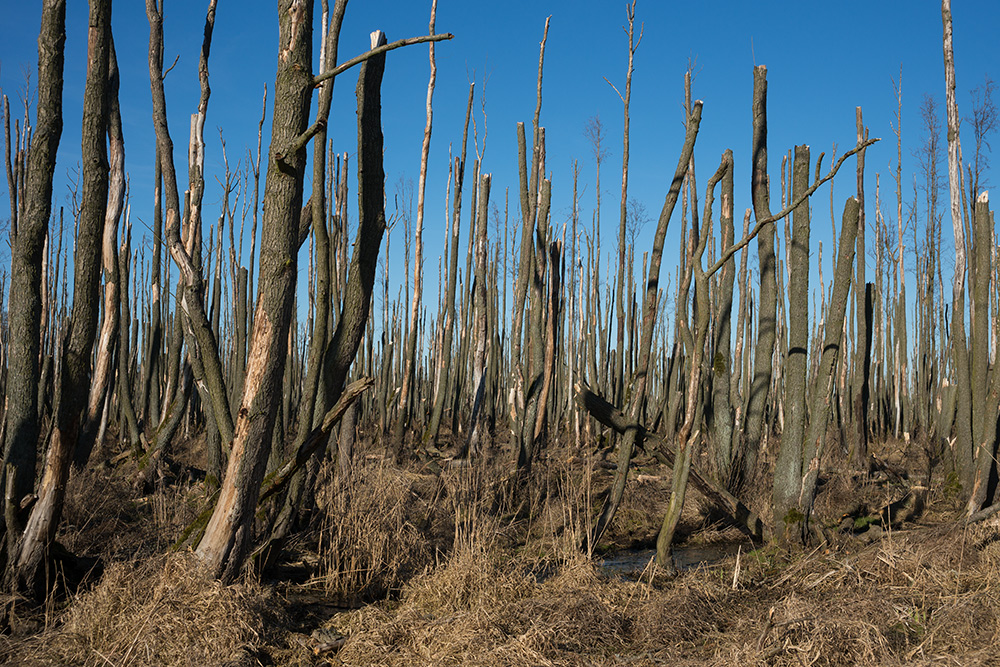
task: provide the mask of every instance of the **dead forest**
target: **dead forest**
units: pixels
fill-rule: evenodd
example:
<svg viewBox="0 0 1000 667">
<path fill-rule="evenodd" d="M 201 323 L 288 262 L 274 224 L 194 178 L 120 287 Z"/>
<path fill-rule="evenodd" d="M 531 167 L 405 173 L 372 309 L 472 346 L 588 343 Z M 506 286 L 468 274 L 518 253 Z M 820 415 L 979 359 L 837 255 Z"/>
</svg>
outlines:
<svg viewBox="0 0 1000 667">
<path fill-rule="evenodd" d="M 278 0 L 278 73 L 262 104 L 259 128 L 271 123 L 270 144 L 251 147 L 242 172 L 205 173 L 206 128 L 214 125 L 209 71 L 217 0 L 208 0 L 199 65 L 200 98 L 189 128 L 168 124 L 162 0 L 145 0 L 156 178 L 149 184 L 128 178 L 110 0 L 90 0 L 82 156 L 73 211 L 53 206 L 53 185 L 63 117 L 66 0 L 43 0 L 34 116 L 21 118 L 3 96 L 10 261 L 1 295 L 0 390 L 3 394 L 0 657 L 17 664 L 921 664 L 946 654 L 972 665 L 990 659 L 1000 606 L 986 591 L 1000 581 L 995 519 L 1000 507 L 996 459 L 1000 410 L 1000 263 L 985 178 L 997 114 L 988 87 L 963 117 L 957 103 L 950 0 L 941 0 L 946 108 L 924 103 L 918 191 L 902 173 L 903 137 L 870 130 L 857 106 L 855 131 L 834 154 L 774 145 L 768 172 L 768 67 L 752 67 L 751 153 L 724 152 L 706 183 L 694 177 L 698 136 L 712 131 L 690 75 L 677 85 L 684 112 L 683 147 L 671 165 L 651 247 L 636 245 L 629 199 L 629 110 L 634 55 L 643 34 L 634 1 L 627 6 L 622 170 L 604 158 L 608 137 L 598 123 L 587 130 L 595 159 L 565 172 L 546 163 L 543 80 L 549 21 L 540 27 L 535 115 L 516 126 L 517 150 L 517 191 L 493 191 L 490 164 L 467 145 L 478 91 L 470 84 L 462 141 L 449 160 L 447 221 L 425 201 L 433 134 L 436 50 L 449 48 L 450 33 L 437 31 L 433 0 L 427 33 L 392 41 L 376 30 L 368 52 L 348 55 L 337 48 L 348 0 Z M 388 215 L 382 127 L 382 75 L 393 59 L 430 57 L 416 212 L 402 223 Z M 596 174 L 599 209 L 602 166 L 605 182 L 621 180 L 617 235 L 601 244 L 600 221 L 576 207 L 585 169 Z M 335 152 L 329 124 L 334 89 L 357 104 L 357 155 Z M 890 187 L 865 192 L 866 153 L 877 141 L 896 145 Z M 448 226 L 436 294 L 426 288 L 436 252 L 424 247 L 423 231 L 428 224 Z M 639 549 L 648 562 L 624 580 L 600 564 Z M 131 227 L 127 208 L 139 199 L 153 201 L 150 238 Z M 682 551 L 702 542 L 726 547 L 697 569 L 681 565 Z M 552 216 L 553 189 L 572 189 L 573 211 L 565 225 Z M 680 264 L 664 266 L 668 229 L 681 232 Z M 221 207 L 204 203 L 207 178 L 224 185 Z M 833 250 L 809 240 L 818 225 L 831 228 Z M 833 179 L 858 186 L 847 200 L 834 201 Z M 822 276 L 823 251 L 836 257 L 834 275 Z M 186 142 L 188 163 L 175 164 L 175 142 Z M 739 180 L 749 182 L 750 201 L 738 201 Z M 402 291 L 389 289 L 390 266 Z"/>
</svg>

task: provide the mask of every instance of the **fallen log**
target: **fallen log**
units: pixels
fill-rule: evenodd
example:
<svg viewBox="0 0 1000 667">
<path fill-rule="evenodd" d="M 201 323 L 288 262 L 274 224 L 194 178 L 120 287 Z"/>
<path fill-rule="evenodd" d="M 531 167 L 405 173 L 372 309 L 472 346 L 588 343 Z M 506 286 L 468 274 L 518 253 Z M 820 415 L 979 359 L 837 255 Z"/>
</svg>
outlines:
<svg viewBox="0 0 1000 667">
<path fill-rule="evenodd" d="M 632 429 L 637 430 L 636 445 L 665 465 L 673 467 L 675 458 L 674 447 L 658 435 L 649 431 L 643 425 L 630 422 L 624 414 L 613 405 L 581 383 L 576 384 L 576 403 L 602 424 L 621 434 Z M 756 541 L 766 541 L 766 528 L 758 515 L 731 493 L 720 483 L 692 463 L 689 475 L 690 482 L 710 503 L 732 520 L 739 529 Z"/>
</svg>

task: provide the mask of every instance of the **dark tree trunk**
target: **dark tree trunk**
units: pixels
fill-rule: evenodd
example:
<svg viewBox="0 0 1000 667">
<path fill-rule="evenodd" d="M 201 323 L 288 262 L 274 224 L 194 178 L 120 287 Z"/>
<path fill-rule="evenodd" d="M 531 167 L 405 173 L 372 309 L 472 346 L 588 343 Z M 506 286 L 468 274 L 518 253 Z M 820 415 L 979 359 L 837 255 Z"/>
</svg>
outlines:
<svg viewBox="0 0 1000 667">
<path fill-rule="evenodd" d="M 11 248 L 11 286 L 8 307 L 9 325 L 8 368 L 6 388 L 6 417 L 3 459 L 5 474 L 4 516 L 7 538 L 6 553 L 11 554 L 23 530 L 26 513 L 21 508 L 21 501 L 32 492 L 35 479 L 39 425 L 38 415 L 39 359 L 41 340 L 43 250 L 51 212 L 52 186 L 57 151 L 62 131 L 62 98 L 65 34 L 65 0 L 48 0 L 43 5 L 39 44 L 38 101 L 35 132 L 29 155 L 25 184 L 27 199 Z"/>
<path fill-rule="evenodd" d="M 79 434 L 91 376 L 91 359 L 97 324 L 101 262 L 101 240 L 107 202 L 109 165 L 106 145 L 109 119 L 109 76 L 111 45 L 111 0 L 92 0 L 90 8 L 88 62 L 84 101 L 82 137 L 82 197 L 74 263 L 74 287 L 72 311 L 65 348 L 60 353 L 63 359 L 60 397 L 37 501 L 31 511 L 17 557 L 8 571 L 10 586 L 36 597 L 43 595 L 46 578 L 45 564 L 49 549 L 53 543 L 61 514 L 73 451 Z"/>
<path fill-rule="evenodd" d="M 759 263 L 758 328 L 752 382 L 746 415 L 744 440 L 742 444 L 740 476 L 744 479 L 752 474 L 765 432 L 765 411 L 771 380 L 776 333 L 776 297 L 777 289 L 773 223 L 768 223 L 757 235 Z M 752 177 L 751 187 L 754 213 L 757 220 L 770 218 L 769 182 L 767 170 L 767 95 L 766 66 L 757 66 L 754 71 L 753 106 Z"/>
</svg>

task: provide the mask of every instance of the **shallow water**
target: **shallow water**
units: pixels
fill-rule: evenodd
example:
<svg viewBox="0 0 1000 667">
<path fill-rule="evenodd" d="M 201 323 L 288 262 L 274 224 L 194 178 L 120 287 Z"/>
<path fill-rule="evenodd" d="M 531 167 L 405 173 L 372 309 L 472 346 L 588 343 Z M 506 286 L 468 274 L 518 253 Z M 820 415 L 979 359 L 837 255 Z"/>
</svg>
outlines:
<svg viewBox="0 0 1000 667">
<path fill-rule="evenodd" d="M 741 542 L 720 542 L 722 543 L 684 547 L 674 547 L 673 552 L 674 566 L 679 570 L 689 570 L 711 565 L 736 554 L 742 548 L 743 553 L 753 548 L 751 545 Z M 645 549 L 619 552 L 601 561 L 601 566 L 609 573 L 628 579 L 637 579 L 655 557 L 656 549 Z"/>
</svg>

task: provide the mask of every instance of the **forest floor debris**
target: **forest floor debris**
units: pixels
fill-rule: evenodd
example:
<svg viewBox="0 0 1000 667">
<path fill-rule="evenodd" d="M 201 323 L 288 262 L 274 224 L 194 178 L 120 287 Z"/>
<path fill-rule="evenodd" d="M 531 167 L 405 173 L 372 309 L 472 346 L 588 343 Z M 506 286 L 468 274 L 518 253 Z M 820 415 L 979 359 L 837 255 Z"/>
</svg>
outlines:
<svg viewBox="0 0 1000 667">
<path fill-rule="evenodd" d="M 0 639 L 0 663 L 31 665 L 627 665 L 826 665 L 995 664 L 1000 662 L 1000 521 L 964 526 L 956 521 L 959 508 L 944 475 L 932 485 L 923 517 L 894 527 L 854 520 L 858 532 L 837 530 L 845 515 L 866 506 L 869 517 L 905 492 L 903 481 L 873 475 L 859 498 L 834 474 L 825 479 L 817 505 L 831 540 L 802 551 L 757 546 L 718 518 L 694 493 L 687 503 L 680 534 L 688 546 L 720 544 L 720 560 L 665 578 L 651 565 L 625 576 L 600 564 L 606 556 L 653 545 L 669 491 L 669 474 L 654 464 L 637 459 L 621 511 L 590 558 L 579 548 L 614 474 L 599 464 L 601 452 L 553 451 L 526 488 L 505 477 L 502 458 L 488 466 L 446 467 L 441 474 L 390 466 L 377 456 L 360 456 L 351 481 L 339 482 L 332 467 L 323 470 L 313 527 L 288 544 L 279 571 L 226 587 L 207 581 L 190 551 L 160 555 L 197 511 L 201 481 L 189 471 L 162 481 L 151 497 L 130 498 L 127 471 L 96 468 L 73 479 L 61 542 L 75 552 L 101 557 L 105 568 L 99 579 L 36 610 L 22 610 L 20 631 Z"/>
</svg>

